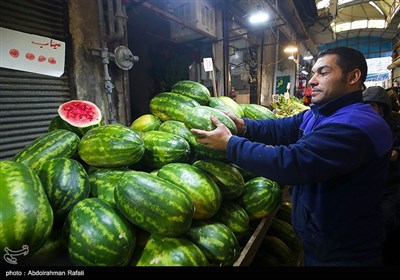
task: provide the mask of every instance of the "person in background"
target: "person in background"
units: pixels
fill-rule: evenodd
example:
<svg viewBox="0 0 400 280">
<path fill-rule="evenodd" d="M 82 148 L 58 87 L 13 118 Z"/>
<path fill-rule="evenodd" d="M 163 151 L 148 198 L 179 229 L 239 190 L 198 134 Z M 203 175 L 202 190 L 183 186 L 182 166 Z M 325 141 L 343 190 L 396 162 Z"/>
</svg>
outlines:
<svg viewBox="0 0 400 280">
<path fill-rule="evenodd" d="M 309 106 L 311 103 L 311 89 L 310 87 L 306 87 L 303 95 L 303 104 L 307 106 Z"/>
<path fill-rule="evenodd" d="M 352 48 L 340 47 L 322 51 L 312 69 L 314 73 L 309 82 L 312 89 L 310 109 L 289 117 L 277 119 L 254 120 L 237 118 L 229 115 L 238 128 L 238 135 L 232 135 L 229 129 L 212 115 L 211 120 L 217 127 L 211 131 L 192 129 L 198 142 L 218 150 L 225 150 L 228 160 L 242 168 L 258 175 L 292 187 L 292 223 L 295 232 L 303 244 L 304 266 L 382 266 L 382 246 L 384 239 L 383 217 L 380 203 L 383 188 L 387 177 L 392 145 L 392 137 L 390 129 L 385 122 L 369 105 L 364 103 L 361 89 L 367 74 L 367 66 L 365 58 L 362 53 Z"/>
<path fill-rule="evenodd" d="M 400 265 L 400 259 L 397 254 L 400 250 L 400 117 L 399 113 L 392 111 L 392 102 L 387 92 L 383 87 L 377 86 L 367 87 L 363 94 L 364 101 L 372 106 L 385 120 L 391 129 L 393 137 L 393 146 L 391 154 L 391 159 L 389 173 L 389 177 L 384 190 L 382 206 L 383 208 L 386 236 L 386 240 L 384 246 L 383 256 L 385 265 Z"/>
<path fill-rule="evenodd" d="M 396 87 L 392 87 L 387 90 L 387 94 L 389 95 L 391 102 L 391 107 L 392 111 L 399 112 L 400 110 L 400 102 L 399 98 L 400 98 L 398 91 Z"/>
</svg>

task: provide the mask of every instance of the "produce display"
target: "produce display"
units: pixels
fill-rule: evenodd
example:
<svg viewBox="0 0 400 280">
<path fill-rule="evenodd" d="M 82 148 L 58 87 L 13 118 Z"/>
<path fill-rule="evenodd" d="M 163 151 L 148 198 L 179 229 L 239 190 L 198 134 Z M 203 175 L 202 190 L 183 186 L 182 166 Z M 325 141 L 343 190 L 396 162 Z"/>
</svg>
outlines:
<svg viewBox="0 0 400 280">
<path fill-rule="evenodd" d="M 150 112 L 133 121 L 130 126 L 119 124 L 103 124 L 101 113 L 89 102 L 76 100 L 60 105 L 59 115 L 50 123 L 48 133 L 26 146 L 11 160 L 0 162 L 1 182 L 0 243 L 3 248 L 16 251 L 26 249 L 28 253 L 18 258 L 18 262 L 27 264 L 60 263 L 68 265 L 107 266 L 232 266 L 239 257 L 241 251 L 252 232 L 252 222 L 265 218 L 282 206 L 282 187 L 267 178 L 253 176 L 250 170 L 244 170 L 228 162 L 224 152 L 219 152 L 196 142 L 196 136 L 190 132 L 190 128 L 214 129 L 209 116 L 214 115 L 230 129 L 233 134 L 237 133 L 236 127 L 224 112 L 230 110 L 239 116 L 257 118 L 276 118 L 272 111 L 262 106 L 241 106 L 231 99 L 218 97 L 221 108 L 211 106 L 210 92 L 203 85 L 192 81 L 182 81 L 174 85 L 171 92 L 163 92 L 153 97 L 149 105 Z M 276 222 L 268 235 L 287 234 L 287 238 L 277 237 L 290 248 L 295 242 L 289 228 Z M 84 119 L 94 111 L 92 120 L 79 122 L 80 116 Z M 284 254 L 275 263 L 282 263 Z M 285 247 L 275 240 L 275 246 Z"/>
<path fill-rule="evenodd" d="M 291 223 L 291 202 L 287 201 L 282 201 L 281 205 L 271 223 L 259 249 L 254 257 L 252 265 L 257 267 L 276 266 L 296 266 L 300 265 L 302 256 L 302 247 L 301 243 L 294 233 Z"/>
<path fill-rule="evenodd" d="M 279 95 L 279 101 L 271 104 L 274 114 L 279 118 L 281 118 L 293 115 L 308 109 L 311 108 L 303 104 L 302 100 L 294 96 L 290 97 L 289 99 L 285 99 L 283 95 Z"/>
</svg>

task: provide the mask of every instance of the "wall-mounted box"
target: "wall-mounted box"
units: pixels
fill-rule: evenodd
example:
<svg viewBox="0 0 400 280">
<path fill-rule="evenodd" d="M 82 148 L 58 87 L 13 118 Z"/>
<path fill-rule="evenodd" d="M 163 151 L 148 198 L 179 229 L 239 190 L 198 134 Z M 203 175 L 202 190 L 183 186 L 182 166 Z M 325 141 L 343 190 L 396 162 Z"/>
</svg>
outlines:
<svg viewBox="0 0 400 280">
<path fill-rule="evenodd" d="M 181 1 L 179 6 L 175 6 L 172 10 L 173 14 L 184 22 L 184 23 L 192 26 L 206 34 L 215 37 L 216 35 L 216 30 L 215 9 L 209 2 L 204 0 L 202 1 Z M 178 42 L 187 41 L 199 38 L 205 36 L 201 34 L 194 31 L 175 22 L 171 22 L 171 39 Z"/>
</svg>

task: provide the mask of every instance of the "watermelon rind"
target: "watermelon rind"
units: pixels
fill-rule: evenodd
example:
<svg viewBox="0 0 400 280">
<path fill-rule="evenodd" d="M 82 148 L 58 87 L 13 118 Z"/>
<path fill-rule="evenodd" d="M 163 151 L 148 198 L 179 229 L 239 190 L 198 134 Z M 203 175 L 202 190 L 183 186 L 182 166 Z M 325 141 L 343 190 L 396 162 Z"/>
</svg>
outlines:
<svg viewBox="0 0 400 280">
<path fill-rule="evenodd" d="M 69 213 L 63 228 L 63 238 L 67 247 L 68 255 L 72 263 L 76 265 L 95 266 L 126 266 L 129 262 L 133 254 L 136 243 L 136 233 L 134 227 L 120 215 L 118 211 L 109 204 L 98 198 L 87 198 L 77 203 Z"/>
<path fill-rule="evenodd" d="M 22 163 L 6 160 L 0 162 L 0 203 L 1 207 L 0 214 L 0 247 L 3 250 L 17 251 L 27 249 L 24 253 L 25 256 L 30 256 L 37 252 L 49 236 L 53 226 L 53 212 L 50 204 L 40 180 L 38 176 L 33 170 Z M 10 258 L 16 262 L 18 258 Z"/>
<path fill-rule="evenodd" d="M 78 152 L 81 159 L 89 165 L 96 167 L 112 168 L 117 167 L 125 167 L 139 161 L 142 157 L 144 153 L 144 145 L 142 137 L 140 133 L 132 129 L 121 124 L 110 124 L 91 129 L 82 137 L 78 147 Z"/>
<path fill-rule="evenodd" d="M 58 109 L 58 113 L 61 118 L 68 123 L 76 127 L 87 127 L 99 124 L 102 120 L 102 114 L 100 110 L 97 105 L 89 101 L 85 100 L 71 100 L 61 104 Z"/>
<path fill-rule="evenodd" d="M 13 161 L 20 162 L 24 164 L 33 169 L 37 168 L 47 160 L 54 158 L 61 157 L 65 157 L 70 158 L 74 156 L 77 150 L 80 140 L 78 135 L 70 131 L 63 129 L 58 129 L 53 131 L 49 132 L 42 136 L 34 140 L 34 141 L 23 148 L 14 156 Z"/>
</svg>

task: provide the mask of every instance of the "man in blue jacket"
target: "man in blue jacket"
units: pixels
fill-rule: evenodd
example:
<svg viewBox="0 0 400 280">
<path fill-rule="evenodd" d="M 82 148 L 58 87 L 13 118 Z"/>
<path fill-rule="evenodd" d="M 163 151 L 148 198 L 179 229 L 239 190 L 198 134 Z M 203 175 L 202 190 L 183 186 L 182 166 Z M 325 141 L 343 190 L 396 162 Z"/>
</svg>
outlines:
<svg viewBox="0 0 400 280">
<path fill-rule="evenodd" d="M 383 222 L 380 204 L 382 192 L 387 175 L 392 145 L 391 131 L 381 116 L 376 113 L 369 104 L 364 103 L 361 89 L 367 74 L 367 65 L 363 54 L 351 48 L 341 47 L 325 50 L 319 54 L 318 59 L 312 69 L 314 73 L 308 84 L 312 87 L 311 99 L 311 108 L 291 117 L 273 120 L 259 120 L 241 119 L 230 116 L 235 123 L 241 136 L 234 135 L 214 117 L 210 117 L 217 128 L 211 131 L 191 129 L 198 137 L 197 141 L 215 149 L 226 150 L 227 158 L 237 165 L 254 173 L 286 185 L 292 185 L 292 198 L 293 202 L 292 223 L 296 233 L 303 243 L 305 266 L 381 266 L 381 251 L 384 238 Z"/>
</svg>

